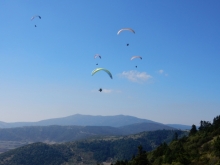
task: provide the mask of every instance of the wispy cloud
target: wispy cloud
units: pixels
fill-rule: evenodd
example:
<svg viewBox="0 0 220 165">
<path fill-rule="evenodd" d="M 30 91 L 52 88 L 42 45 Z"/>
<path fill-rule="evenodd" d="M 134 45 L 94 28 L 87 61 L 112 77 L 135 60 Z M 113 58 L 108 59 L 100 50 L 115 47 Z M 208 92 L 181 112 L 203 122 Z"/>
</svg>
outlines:
<svg viewBox="0 0 220 165">
<path fill-rule="evenodd" d="M 102 92 L 104 93 L 108 93 L 106 94 L 111 93 L 114 91 L 110 89 L 103 89 Z"/>
<path fill-rule="evenodd" d="M 120 93 L 123 92 L 119 90 L 107 89 L 103 89 L 102 87 L 102 93 L 108 94 L 115 93 Z M 92 90 L 92 92 L 99 93 L 101 92 L 97 89 L 98 90 Z"/>
<path fill-rule="evenodd" d="M 163 74 L 164 73 L 164 69 L 163 71 L 162 69 L 158 71 L 158 73 Z"/>
<path fill-rule="evenodd" d="M 169 75 L 166 73 L 165 72 L 163 69 L 160 69 L 160 70 L 156 72 L 162 75 L 167 76 Z"/>
<path fill-rule="evenodd" d="M 128 79 L 130 81 L 139 83 L 143 83 L 147 81 L 153 77 L 145 72 L 140 72 L 133 70 L 130 71 L 125 72 L 127 71 L 125 71 L 120 74 L 120 78 L 121 77 Z"/>
</svg>

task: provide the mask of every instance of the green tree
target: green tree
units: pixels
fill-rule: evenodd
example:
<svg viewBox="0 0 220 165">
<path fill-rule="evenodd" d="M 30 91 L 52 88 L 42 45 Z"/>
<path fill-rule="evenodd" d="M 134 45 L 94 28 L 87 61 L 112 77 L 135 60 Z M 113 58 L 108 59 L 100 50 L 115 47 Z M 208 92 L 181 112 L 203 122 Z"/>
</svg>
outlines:
<svg viewBox="0 0 220 165">
<path fill-rule="evenodd" d="M 165 154 L 164 162 L 167 163 L 171 164 L 174 159 L 175 161 L 175 158 L 173 154 L 172 155 L 172 150 L 168 147 Z"/>
<path fill-rule="evenodd" d="M 173 140 L 178 140 L 178 133 L 176 131 L 173 136 Z"/>
<path fill-rule="evenodd" d="M 189 135 L 195 135 L 193 134 L 197 133 L 197 129 L 195 125 L 193 124 L 191 129 Z"/>
<path fill-rule="evenodd" d="M 145 151 L 143 151 L 143 147 L 141 145 L 139 146 L 138 147 L 138 153 L 136 157 L 129 163 L 132 165 L 150 165 L 150 163 L 147 157 L 147 152 Z"/>
<path fill-rule="evenodd" d="M 164 155 L 167 151 L 169 148 L 168 146 L 165 142 L 158 147 L 157 148 L 153 153 L 154 158 L 155 157 L 158 157 Z"/>
<path fill-rule="evenodd" d="M 214 151 L 216 156 L 220 158 L 220 139 L 218 136 L 216 140 L 214 140 Z"/>
<path fill-rule="evenodd" d="M 219 128 L 220 126 L 220 115 L 218 116 L 216 116 L 213 120 L 213 124 L 215 128 Z"/>
<path fill-rule="evenodd" d="M 202 131 L 208 130 L 212 125 L 209 121 L 200 121 L 200 125 L 199 130 Z"/>
</svg>

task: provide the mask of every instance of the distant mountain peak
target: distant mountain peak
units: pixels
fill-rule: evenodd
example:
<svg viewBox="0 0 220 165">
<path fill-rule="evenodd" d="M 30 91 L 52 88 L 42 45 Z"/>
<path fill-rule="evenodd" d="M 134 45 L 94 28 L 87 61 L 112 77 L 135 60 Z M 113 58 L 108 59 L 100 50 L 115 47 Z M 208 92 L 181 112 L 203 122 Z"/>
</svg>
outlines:
<svg viewBox="0 0 220 165">
<path fill-rule="evenodd" d="M 20 127 L 25 126 L 40 126 L 59 125 L 70 125 L 89 126 L 107 126 L 118 127 L 132 124 L 139 123 L 147 122 L 148 123 L 156 123 L 156 122 L 146 119 L 142 119 L 132 116 L 120 114 L 120 115 L 109 116 L 93 115 L 89 115 L 75 114 L 69 116 L 58 118 L 47 119 L 36 122 L 25 122 L 5 123 L 1 123 L 0 121 L 0 128 Z"/>
</svg>

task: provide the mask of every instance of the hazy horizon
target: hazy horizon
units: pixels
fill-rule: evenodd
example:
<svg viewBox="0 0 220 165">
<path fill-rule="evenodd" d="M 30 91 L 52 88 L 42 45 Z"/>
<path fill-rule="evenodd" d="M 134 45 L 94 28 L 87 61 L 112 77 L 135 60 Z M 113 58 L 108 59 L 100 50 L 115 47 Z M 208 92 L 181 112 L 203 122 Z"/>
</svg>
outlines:
<svg viewBox="0 0 220 165">
<path fill-rule="evenodd" d="M 119 115 L 125 116 L 134 117 L 136 118 L 149 120 L 151 121 L 160 123 L 165 124 L 178 124 L 180 123 L 163 123 L 159 121 L 154 121 L 150 119 L 144 118 L 133 116 L 120 114 L 116 115 L 107 115 L 109 116 L 103 115 L 96 115 L 82 114 L 74 114 L 72 115 L 59 117 L 51 118 L 46 118 L 41 120 L 31 121 L 16 121 L 10 122 L 0 121 L 1 122 L 10 123 L 25 122 L 37 122 L 45 120 L 54 119 L 63 118 L 76 115 L 80 115 L 91 116 L 95 117 L 99 116 L 104 117 L 108 117 L 121 116 Z M 199 125 L 199 121 L 197 125 L 198 127 Z M 180 124 L 182 125 L 187 125 L 187 124 Z M 189 123 L 188 125 L 191 126 L 192 124 L 190 125 Z"/>
</svg>

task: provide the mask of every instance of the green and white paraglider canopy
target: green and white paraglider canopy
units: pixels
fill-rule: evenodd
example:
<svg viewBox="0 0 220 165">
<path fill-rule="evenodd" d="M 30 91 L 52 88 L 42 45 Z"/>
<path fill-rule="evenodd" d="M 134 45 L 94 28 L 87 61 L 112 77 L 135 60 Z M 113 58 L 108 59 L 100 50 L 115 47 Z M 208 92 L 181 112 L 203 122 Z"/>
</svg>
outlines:
<svg viewBox="0 0 220 165">
<path fill-rule="evenodd" d="M 100 71 L 104 71 L 109 75 L 112 80 L 113 78 L 111 72 L 104 68 L 97 68 L 93 70 L 91 74 L 92 76 L 98 72 Z"/>
</svg>

